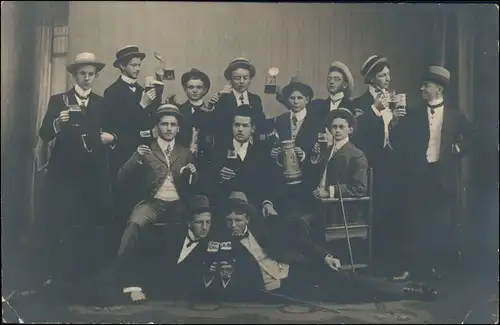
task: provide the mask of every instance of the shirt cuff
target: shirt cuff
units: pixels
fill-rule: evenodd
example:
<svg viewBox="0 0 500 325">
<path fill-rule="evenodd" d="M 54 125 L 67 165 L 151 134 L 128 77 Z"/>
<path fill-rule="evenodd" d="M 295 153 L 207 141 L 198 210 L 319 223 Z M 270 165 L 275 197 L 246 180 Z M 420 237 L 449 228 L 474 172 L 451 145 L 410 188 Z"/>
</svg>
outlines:
<svg viewBox="0 0 500 325">
<path fill-rule="evenodd" d="M 266 203 L 267 203 L 271 205 L 273 207 L 274 207 L 272 202 L 268 200 L 264 200 L 262 204 L 263 207 Z"/>
<path fill-rule="evenodd" d="M 60 124 L 56 122 L 57 120 L 58 119 L 54 119 L 53 124 L 53 128 L 55 133 L 57 134 L 60 130 Z"/>
<path fill-rule="evenodd" d="M 329 186 L 329 198 L 334 198 L 335 196 L 334 197 L 335 193 L 335 186 Z"/>
<path fill-rule="evenodd" d="M 123 289 L 123 293 L 142 292 L 142 288 L 140 287 L 127 287 Z"/>
</svg>

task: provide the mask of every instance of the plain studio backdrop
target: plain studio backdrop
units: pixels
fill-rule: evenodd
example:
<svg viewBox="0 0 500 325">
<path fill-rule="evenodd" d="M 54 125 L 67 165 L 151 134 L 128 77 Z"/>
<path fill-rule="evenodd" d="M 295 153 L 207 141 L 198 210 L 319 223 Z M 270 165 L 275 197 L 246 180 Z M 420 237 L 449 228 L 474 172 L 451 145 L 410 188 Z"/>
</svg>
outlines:
<svg viewBox="0 0 500 325">
<path fill-rule="evenodd" d="M 370 56 L 376 54 L 388 57 L 391 63 L 392 86 L 399 92 L 406 93 L 410 105 L 419 100 L 419 83 L 424 67 L 429 64 L 442 64 L 452 72 L 452 84 L 448 93 L 457 100 L 453 105 L 471 118 L 482 133 L 482 145 L 472 162 L 475 168 L 469 168 L 466 161 L 461 176 L 462 185 L 460 191 L 462 211 L 473 211 L 469 218 L 487 225 L 485 229 L 498 229 L 497 201 L 498 71 L 498 9 L 492 5 L 402 4 L 257 3 L 69 1 L 48 1 L 40 2 L 6 1 L 2 8 L 1 86 L 2 222 L 3 234 L 16 241 L 36 219 L 37 192 L 43 189 L 43 179 L 34 162 L 38 140 L 37 133 L 51 95 L 65 91 L 71 84 L 65 67 L 80 51 L 93 52 L 107 64 L 92 89 L 100 95 L 120 74 L 112 65 L 117 49 L 135 43 L 147 56 L 142 67 L 140 82 L 155 72 L 154 52 L 160 53 L 169 67 L 175 69 L 176 81 L 165 81 L 165 95 L 176 92 L 179 102 L 186 99 L 180 83 L 180 75 L 192 68 L 197 68 L 207 73 L 213 82 L 209 96 L 226 84 L 222 73 L 231 59 L 242 56 L 250 60 L 256 67 L 257 73 L 250 90 L 262 96 L 266 116 L 271 117 L 286 110 L 272 96 L 263 93 L 267 70 L 271 67 L 279 67 L 278 84 L 283 86 L 297 73 L 313 87 L 317 97 L 326 97 L 325 81 L 330 63 L 339 59 L 350 67 L 356 82 L 354 97 L 367 90 L 360 75 L 361 64 Z M 468 170 L 474 170 L 474 178 L 469 175 Z M 2 250 L 6 238 L 2 235 Z"/>
</svg>

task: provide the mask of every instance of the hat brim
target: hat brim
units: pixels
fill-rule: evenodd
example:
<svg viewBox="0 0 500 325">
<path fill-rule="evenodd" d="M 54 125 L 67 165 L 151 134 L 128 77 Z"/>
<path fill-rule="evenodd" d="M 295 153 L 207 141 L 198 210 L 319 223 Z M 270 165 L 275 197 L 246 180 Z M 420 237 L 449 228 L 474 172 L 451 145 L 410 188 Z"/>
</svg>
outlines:
<svg viewBox="0 0 500 325">
<path fill-rule="evenodd" d="M 344 63 L 340 62 L 335 62 L 331 65 L 330 69 L 336 69 L 334 68 L 341 70 L 346 77 L 348 85 L 348 89 L 350 93 L 352 93 L 354 89 L 355 83 L 353 76 L 350 70 Z"/>
<path fill-rule="evenodd" d="M 115 68 L 119 68 L 120 67 L 120 63 L 124 61 L 125 60 L 135 58 L 140 58 L 142 61 L 146 56 L 146 54 L 141 52 L 130 52 L 132 53 L 127 53 L 127 54 L 114 61 L 113 65 Z"/>
<path fill-rule="evenodd" d="M 443 76 L 432 74 L 426 74 L 422 79 L 422 83 L 427 82 L 431 82 L 436 83 L 444 87 L 445 85 L 446 87 L 449 83 L 449 79 L 448 79 Z"/>
<path fill-rule="evenodd" d="M 256 74 L 256 70 L 254 66 L 251 64 L 242 62 L 238 62 L 240 63 L 231 64 L 228 66 L 224 72 L 224 76 L 227 80 L 231 80 L 232 74 L 233 71 L 240 68 L 246 69 L 250 71 L 250 78 L 254 78 Z"/>
<path fill-rule="evenodd" d="M 174 112 L 166 111 L 168 112 L 164 112 L 155 114 L 155 121 L 158 122 L 161 117 L 166 116 L 174 116 L 178 119 L 179 123 L 182 123 L 183 119 L 184 121 L 184 116 L 179 112 Z"/>
<path fill-rule="evenodd" d="M 247 215 L 247 217 L 251 218 L 255 216 L 256 215 L 256 211 L 254 207 L 250 204 L 241 200 L 235 199 L 229 199 L 228 207 L 230 211 L 231 211 L 237 208 L 243 210 Z"/>
<path fill-rule="evenodd" d="M 208 92 L 210 88 L 211 84 L 210 80 L 208 76 L 208 75 L 203 72 L 199 71 L 188 71 L 181 76 L 181 83 L 184 87 L 192 77 L 196 77 L 200 79 L 203 83 L 206 89 L 206 92 Z"/>
<path fill-rule="evenodd" d="M 357 120 L 351 111 L 349 114 L 347 111 L 337 109 L 329 112 L 325 120 L 327 128 L 330 129 L 332 123 L 334 119 L 338 118 L 342 118 L 347 120 L 349 124 L 353 129 L 353 133 L 356 132 L 357 128 Z"/>
<path fill-rule="evenodd" d="M 369 78 L 371 74 L 375 67 L 379 65 L 380 64 L 386 64 L 390 61 L 385 57 L 382 57 L 380 58 L 372 64 L 370 68 L 366 71 L 365 78 L 365 83 L 367 83 L 369 82 Z"/>
<path fill-rule="evenodd" d="M 76 71 L 79 67 L 87 65 L 91 65 L 96 67 L 97 72 L 100 72 L 106 65 L 105 63 L 99 62 L 80 62 L 76 63 L 73 63 L 68 65 L 66 68 L 69 73 L 72 73 Z"/>
</svg>

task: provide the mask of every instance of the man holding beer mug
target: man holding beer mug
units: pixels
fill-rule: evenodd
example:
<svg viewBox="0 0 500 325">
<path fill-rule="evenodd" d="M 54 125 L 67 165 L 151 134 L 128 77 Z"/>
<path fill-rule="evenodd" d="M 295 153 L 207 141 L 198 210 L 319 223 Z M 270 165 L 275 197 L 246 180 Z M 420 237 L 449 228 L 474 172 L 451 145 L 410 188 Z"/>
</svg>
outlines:
<svg viewBox="0 0 500 325">
<path fill-rule="evenodd" d="M 364 114 L 358 118 L 358 133 L 354 139 L 355 144 L 364 152 L 374 172 L 374 190 L 374 245 L 375 254 L 381 252 L 385 255 L 393 250 L 396 244 L 388 239 L 398 233 L 396 224 L 399 220 L 396 212 L 397 198 L 397 185 L 398 177 L 395 172 L 396 168 L 395 155 L 392 143 L 392 134 L 400 119 L 406 115 L 406 99 L 404 94 L 398 95 L 393 91 L 388 90 L 391 84 L 391 71 L 389 59 L 374 54 L 364 62 L 361 72 L 369 89 L 361 96 L 354 100 L 354 107 L 361 109 Z"/>
<path fill-rule="evenodd" d="M 46 206 L 40 227 L 44 230 L 49 247 L 46 251 L 50 253 L 48 258 L 54 258 L 58 261 L 45 261 L 44 265 L 53 265 L 55 270 L 62 273 L 67 269 L 65 263 L 61 263 L 61 257 L 57 252 L 58 243 L 65 232 L 76 224 L 84 226 L 104 225 L 111 220 L 111 194 L 109 190 L 109 178 L 106 152 L 112 144 L 113 138 L 111 132 L 103 130 L 101 117 L 102 111 L 102 97 L 92 92 L 92 86 L 105 64 L 98 61 L 94 53 L 81 53 L 76 55 L 75 61 L 67 66 L 67 70 L 72 76 L 74 86 L 67 92 L 50 97 L 47 111 L 43 120 L 39 133 L 41 140 L 54 143 L 47 169 L 47 187 L 43 192 L 45 196 L 43 201 Z"/>
</svg>

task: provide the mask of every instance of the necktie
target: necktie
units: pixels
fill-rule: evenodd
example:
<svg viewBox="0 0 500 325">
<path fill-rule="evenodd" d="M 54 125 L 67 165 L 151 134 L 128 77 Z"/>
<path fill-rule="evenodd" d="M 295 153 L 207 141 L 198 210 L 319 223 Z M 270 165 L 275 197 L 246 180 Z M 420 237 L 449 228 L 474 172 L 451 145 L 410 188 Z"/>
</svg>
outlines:
<svg viewBox="0 0 500 325">
<path fill-rule="evenodd" d="M 296 116 L 294 114 L 292 117 L 292 123 L 294 127 L 296 127 L 298 122 L 298 120 Z"/>
<path fill-rule="evenodd" d="M 429 109 L 430 108 L 432 116 L 434 113 L 436 108 L 438 108 L 444 105 L 444 102 L 441 102 L 435 105 L 428 105 Z"/>
<path fill-rule="evenodd" d="M 169 144 L 166 149 L 165 152 L 165 154 L 167 158 L 167 162 L 170 166 L 170 159 L 171 149 L 171 145 Z"/>
<path fill-rule="evenodd" d="M 233 237 L 235 237 L 239 239 L 240 240 L 245 239 L 243 238 L 248 238 L 249 234 L 249 231 L 245 231 L 243 234 L 239 235 L 233 235 Z"/>
<path fill-rule="evenodd" d="M 341 100 L 342 98 L 335 99 L 331 98 L 330 99 L 332 104 L 335 104 Z"/>
<path fill-rule="evenodd" d="M 134 92 L 135 92 L 137 87 L 137 83 L 135 82 L 133 83 L 128 85 L 130 89 Z"/>
<path fill-rule="evenodd" d="M 239 98 L 240 100 L 240 105 L 243 105 L 244 103 L 244 96 L 242 93 Z"/>
<path fill-rule="evenodd" d="M 195 243 L 199 242 L 199 239 L 193 239 L 189 236 L 187 236 L 188 242 L 188 243 L 186 247 L 188 248 L 194 244 Z"/>
<path fill-rule="evenodd" d="M 81 96 L 81 95 L 75 92 L 76 97 L 80 99 L 82 101 L 86 101 L 89 97 L 89 95 L 85 96 Z"/>
</svg>

